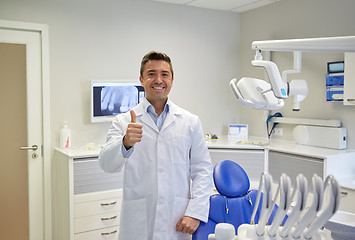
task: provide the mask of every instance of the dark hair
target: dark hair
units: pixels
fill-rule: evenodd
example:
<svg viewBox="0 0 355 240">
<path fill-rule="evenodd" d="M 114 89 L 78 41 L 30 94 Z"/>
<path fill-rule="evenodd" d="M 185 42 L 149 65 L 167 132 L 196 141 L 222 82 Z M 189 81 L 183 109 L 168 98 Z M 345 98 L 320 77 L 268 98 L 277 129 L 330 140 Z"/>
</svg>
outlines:
<svg viewBox="0 0 355 240">
<path fill-rule="evenodd" d="M 140 74 L 143 78 L 143 74 L 146 63 L 151 60 L 161 60 L 166 62 L 169 63 L 172 76 L 172 77 L 174 76 L 173 69 L 170 57 L 164 53 L 156 51 L 152 51 L 148 53 L 143 57 L 143 58 L 141 62 L 140 73 Z"/>
</svg>

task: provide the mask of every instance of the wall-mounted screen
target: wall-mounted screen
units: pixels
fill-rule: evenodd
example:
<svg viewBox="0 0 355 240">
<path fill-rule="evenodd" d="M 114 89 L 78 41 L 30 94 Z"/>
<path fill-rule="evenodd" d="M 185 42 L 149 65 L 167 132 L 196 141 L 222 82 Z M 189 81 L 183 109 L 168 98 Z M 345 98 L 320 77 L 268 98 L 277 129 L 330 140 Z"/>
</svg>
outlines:
<svg viewBox="0 0 355 240">
<path fill-rule="evenodd" d="M 138 80 L 91 80 L 91 122 L 107 122 L 112 121 L 113 117 L 121 113 L 125 113 L 135 106 L 144 99 L 145 95 L 144 89 Z"/>
</svg>

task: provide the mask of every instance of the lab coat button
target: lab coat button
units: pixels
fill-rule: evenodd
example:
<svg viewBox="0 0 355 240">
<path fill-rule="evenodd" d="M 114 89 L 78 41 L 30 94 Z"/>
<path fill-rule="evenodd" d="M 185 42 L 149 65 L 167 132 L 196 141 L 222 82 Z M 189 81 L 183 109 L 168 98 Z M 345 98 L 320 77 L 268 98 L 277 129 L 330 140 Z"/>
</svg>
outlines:
<svg viewBox="0 0 355 240">
<path fill-rule="evenodd" d="M 161 204 L 165 203 L 164 202 L 164 199 L 160 199 L 159 202 Z"/>
<path fill-rule="evenodd" d="M 164 170 L 163 168 L 159 168 L 159 172 L 161 173 L 165 171 Z"/>
</svg>

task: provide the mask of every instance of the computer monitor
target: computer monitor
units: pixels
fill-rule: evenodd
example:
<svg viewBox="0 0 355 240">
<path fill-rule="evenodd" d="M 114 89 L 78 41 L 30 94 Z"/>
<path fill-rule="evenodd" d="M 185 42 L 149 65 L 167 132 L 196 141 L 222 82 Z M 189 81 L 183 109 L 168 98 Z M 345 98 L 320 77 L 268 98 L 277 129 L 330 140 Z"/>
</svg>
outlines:
<svg viewBox="0 0 355 240">
<path fill-rule="evenodd" d="M 134 107 L 140 102 L 144 99 L 145 95 L 144 89 L 138 80 L 91 80 L 91 122 L 108 122 L 112 121 L 113 117 L 121 113 L 125 113 Z"/>
</svg>

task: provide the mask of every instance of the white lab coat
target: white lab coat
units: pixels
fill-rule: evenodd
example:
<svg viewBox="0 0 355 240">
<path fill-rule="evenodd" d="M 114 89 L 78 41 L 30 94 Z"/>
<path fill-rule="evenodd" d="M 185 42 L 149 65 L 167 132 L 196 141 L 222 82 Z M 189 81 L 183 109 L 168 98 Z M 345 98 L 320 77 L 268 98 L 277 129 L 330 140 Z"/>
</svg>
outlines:
<svg viewBox="0 0 355 240">
<path fill-rule="evenodd" d="M 107 172 L 114 172 L 121 171 L 124 167 L 124 175 L 123 198 L 121 211 L 120 240 L 181 240 L 190 239 L 192 235 L 176 232 L 176 224 L 182 216 L 190 216 L 207 223 L 209 210 L 209 197 L 212 191 L 212 166 L 199 118 L 169 101 L 169 111 L 160 132 L 144 108 L 142 103 L 138 104 L 134 109 L 137 116 L 136 121 L 143 124 L 143 136 L 141 142 L 135 144 L 131 157 L 124 159 L 121 152 L 122 138 L 126 132 L 127 126 L 131 119 L 129 112 L 116 116 L 108 133 L 107 143 L 100 153 L 99 161 L 102 169 Z"/>
</svg>

